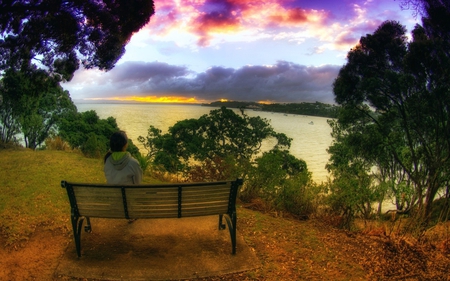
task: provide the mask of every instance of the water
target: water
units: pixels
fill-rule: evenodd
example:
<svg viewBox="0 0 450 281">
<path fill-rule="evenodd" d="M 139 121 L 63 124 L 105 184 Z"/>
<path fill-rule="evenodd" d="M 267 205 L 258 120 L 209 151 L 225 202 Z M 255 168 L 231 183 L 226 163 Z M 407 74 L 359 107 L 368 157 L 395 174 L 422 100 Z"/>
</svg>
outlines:
<svg viewBox="0 0 450 281">
<path fill-rule="evenodd" d="M 329 156 L 326 150 L 331 144 L 332 140 L 330 133 L 331 129 L 327 123 L 327 118 L 298 115 L 247 110 L 246 113 L 250 116 L 258 116 L 268 119 L 276 132 L 285 134 L 289 137 L 293 139 L 290 150 L 291 154 L 306 161 L 309 170 L 312 174 L 313 180 L 319 183 L 326 180 L 328 175 L 325 166 L 328 160 Z M 142 153 L 145 151 L 137 140 L 138 136 L 146 136 L 150 124 L 166 133 L 165 132 L 178 121 L 193 118 L 197 118 L 217 108 L 194 105 L 141 104 L 81 104 L 76 104 L 79 112 L 83 112 L 89 110 L 95 110 L 100 118 L 104 119 L 110 116 L 115 118 L 119 127 L 123 130 L 127 132 L 128 137 L 139 147 Z"/>
</svg>

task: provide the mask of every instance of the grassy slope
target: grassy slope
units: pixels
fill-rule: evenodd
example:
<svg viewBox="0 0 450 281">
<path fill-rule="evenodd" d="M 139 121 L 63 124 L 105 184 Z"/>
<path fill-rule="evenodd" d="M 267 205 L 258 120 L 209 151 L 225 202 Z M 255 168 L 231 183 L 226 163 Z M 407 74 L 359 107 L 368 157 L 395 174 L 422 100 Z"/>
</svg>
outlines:
<svg viewBox="0 0 450 281">
<path fill-rule="evenodd" d="M 50 228 L 70 227 L 69 220 L 70 210 L 65 189 L 60 186 L 61 180 L 80 182 L 92 182 L 105 183 L 101 159 L 89 159 L 79 154 L 60 151 L 33 151 L 25 149 L 21 150 L 0 150 L 0 228 L 7 239 L 7 244 L 19 242 L 27 239 L 37 226 L 44 226 Z M 150 182 L 148 177 L 143 181 Z"/>
</svg>

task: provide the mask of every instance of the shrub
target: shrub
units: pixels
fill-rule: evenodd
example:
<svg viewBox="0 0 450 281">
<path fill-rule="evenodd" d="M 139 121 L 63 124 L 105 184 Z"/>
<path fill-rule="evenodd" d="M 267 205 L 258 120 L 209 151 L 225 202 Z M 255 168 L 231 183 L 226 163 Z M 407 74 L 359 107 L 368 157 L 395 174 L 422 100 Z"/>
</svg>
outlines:
<svg viewBox="0 0 450 281">
<path fill-rule="evenodd" d="M 310 179 L 308 175 L 303 174 L 285 181 L 284 185 L 280 189 L 274 203 L 277 208 L 288 212 L 302 219 L 306 219 L 316 212 L 320 195 L 320 190 Z"/>
<path fill-rule="evenodd" d="M 88 138 L 81 148 L 82 151 L 85 156 L 91 158 L 99 158 L 106 153 L 107 149 L 106 148 L 104 137 L 99 136 L 94 133 L 89 133 Z"/>
<path fill-rule="evenodd" d="M 63 140 L 62 139 L 60 136 L 54 136 L 56 137 L 48 138 L 45 141 L 45 145 L 47 150 L 55 150 L 66 151 L 70 149 L 70 147 L 68 143 Z"/>
<path fill-rule="evenodd" d="M 250 170 L 245 185 L 240 194 L 240 199 L 247 203 L 253 201 L 257 198 L 261 198 L 272 208 L 282 211 L 286 211 L 301 218 L 307 218 L 316 211 L 318 205 L 317 200 L 320 190 L 312 181 L 305 162 L 292 156 L 289 152 L 275 149 L 265 153 L 260 157 L 256 159 L 255 164 Z"/>
<path fill-rule="evenodd" d="M 134 156 L 139 163 L 140 166 L 143 172 L 145 173 L 146 169 L 147 170 L 150 163 L 150 160 L 146 157 L 140 154 L 134 154 Z"/>
<path fill-rule="evenodd" d="M 263 153 L 263 155 L 255 160 L 255 164 L 249 170 L 247 182 L 241 193 L 242 200 L 250 200 L 259 197 L 269 202 L 273 202 L 278 195 L 280 188 L 284 186 L 285 182 L 289 179 L 294 178 L 301 174 L 303 174 L 309 182 L 309 176 L 306 163 L 302 160 L 298 159 L 285 150 L 272 149 L 271 151 Z"/>
</svg>

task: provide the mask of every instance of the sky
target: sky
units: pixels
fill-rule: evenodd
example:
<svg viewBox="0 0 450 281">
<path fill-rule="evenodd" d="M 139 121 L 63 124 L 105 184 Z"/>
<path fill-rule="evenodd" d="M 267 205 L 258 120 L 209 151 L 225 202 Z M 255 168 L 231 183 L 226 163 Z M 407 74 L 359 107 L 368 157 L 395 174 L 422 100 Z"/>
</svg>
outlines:
<svg viewBox="0 0 450 281">
<path fill-rule="evenodd" d="M 126 47 L 126 52 L 113 69 L 109 71 L 79 69 L 72 80 L 62 85 L 70 94 L 74 101 L 99 101 L 207 103 L 220 100 L 251 101 L 266 103 L 283 103 L 320 102 L 334 104 L 332 85 L 340 69 L 346 62 L 346 55 L 358 42 L 361 37 L 374 32 L 381 23 L 387 20 L 397 20 L 410 32 L 419 19 L 414 17 L 411 10 L 401 9 L 401 0 L 316 0 L 312 1 L 274 0 L 155 0 L 155 13 L 148 24 L 133 36 Z"/>
</svg>

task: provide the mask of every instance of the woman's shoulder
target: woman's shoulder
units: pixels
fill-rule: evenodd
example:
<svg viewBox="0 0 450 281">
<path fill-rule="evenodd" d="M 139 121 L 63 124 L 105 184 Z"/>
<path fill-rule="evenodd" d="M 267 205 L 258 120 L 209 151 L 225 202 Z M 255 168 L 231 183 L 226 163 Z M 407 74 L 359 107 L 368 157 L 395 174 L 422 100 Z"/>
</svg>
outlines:
<svg viewBox="0 0 450 281">
<path fill-rule="evenodd" d="M 135 163 L 133 164 L 138 164 L 139 166 L 139 161 L 134 157 L 130 154 L 129 153 L 129 158 L 130 162 Z"/>
</svg>

